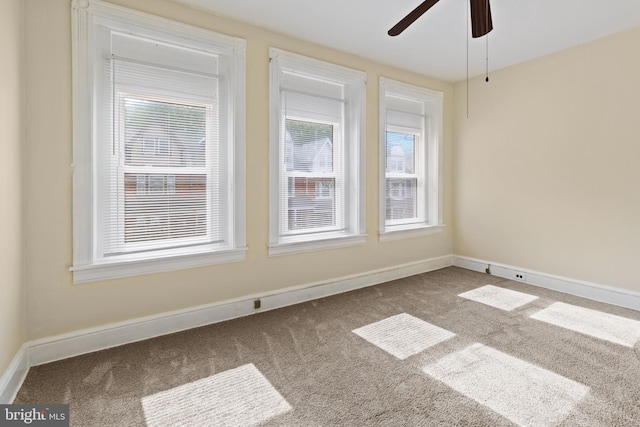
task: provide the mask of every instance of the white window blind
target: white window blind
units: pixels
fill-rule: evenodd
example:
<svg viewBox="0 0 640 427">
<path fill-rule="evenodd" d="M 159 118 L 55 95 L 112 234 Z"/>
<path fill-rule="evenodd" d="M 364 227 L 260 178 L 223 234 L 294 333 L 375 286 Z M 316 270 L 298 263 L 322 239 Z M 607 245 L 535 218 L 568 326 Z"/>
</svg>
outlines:
<svg viewBox="0 0 640 427">
<path fill-rule="evenodd" d="M 423 102 L 387 94 L 386 99 L 386 110 L 385 151 L 386 156 L 385 177 L 385 185 L 386 221 L 388 225 L 399 224 L 423 223 L 427 222 L 425 201 L 426 193 L 425 158 L 425 133 L 427 116 Z"/>
<path fill-rule="evenodd" d="M 113 130 L 103 129 L 104 146 L 111 145 L 110 162 L 104 164 L 106 173 L 103 202 L 104 227 L 103 256 L 184 246 L 224 242 L 226 225 L 222 190 L 226 165 L 224 159 L 226 131 L 219 117 L 219 78 L 217 74 L 217 56 L 182 47 L 158 43 L 152 40 L 111 32 L 111 55 L 105 58 L 105 71 L 111 79 L 111 97 L 104 105 L 102 123 L 109 124 Z M 163 64 L 172 58 L 174 63 L 186 68 L 179 68 Z"/>
<path fill-rule="evenodd" d="M 381 177 L 381 218 L 380 225 L 381 233 L 425 228 L 441 225 L 441 188 L 440 184 L 442 100 L 442 93 L 387 79 L 382 78 L 380 82 L 380 101 L 381 169 L 384 173 Z"/>
<path fill-rule="evenodd" d="M 272 49 L 271 66 L 271 153 L 271 209 L 270 254 L 306 249 L 305 243 L 363 235 L 363 173 L 364 77 L 362 73 L 292 54 Z M 283 245 L 290 245 L 290 249 L 283 249 Z"/>
<path fill-rule="evenodd" d="M 90 238 L 76 238 L 74 248 L 74 277 L 89 269 L 110 264 L 113 268 L 99 272 L 87 279 L 103 278 L 196 265 L 237 258 L 219 254 L 244 247 L 244 180 L 237 175 L 243 174 L 244 134 L 241 128 L 244 123 L 244 44 L 240 41 L 139 13 L 95 0 L 90 0 L 87 7 L 74 2 L 74 129 L 74 157 L 78 159 L 74 181 L 74 223 L 78 223 L 76 232 L 91 229 Z M 81 102 L 91 108 L 90 127 L 82 122 Z M 157 264 L 141 263 L 139 269 L 132 268 L 137 262 L 158 260 Z M 117 272 L 119 262 L 127 262 L 127 268 Z M 201 257 L 184 262 L 189 255 Z M 215 255 L 204 259 L 203 254 Z"/>
<path fill-rule="evenodd" d="M 283 133 L 285 141 L 282 147 L 281 162 L 284 166 L 281 173 L 282 178 L 280 199 L 281 211 L 287 213 L 282 217 L 280 235 L 297 235 L 342 230 L 344 226 L 344 199 L 345 193 L 343 135 L 343 99 L 302 94 L 284 89 L 281 95 Z"/>
</svg>

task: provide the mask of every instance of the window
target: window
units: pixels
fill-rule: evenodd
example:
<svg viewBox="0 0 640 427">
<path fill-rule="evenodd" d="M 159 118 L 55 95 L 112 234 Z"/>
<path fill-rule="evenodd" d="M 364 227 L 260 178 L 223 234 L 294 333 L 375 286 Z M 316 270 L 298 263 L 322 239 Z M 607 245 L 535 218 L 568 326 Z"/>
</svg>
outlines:
<svg viewBox="0 0 640 427">
<path fill-rule="evenodd" d="M 335 184 L 333 180 L 316 180 L 316 198 L 322 198 L 333 199 L 333 196 Z"/>
<path fill-rule="evenodd" d="M 148 156 L 170 156 L 170 139 L 165 137 L 166 138 L 142 138 L 142 145 L 143 155 Z"/>
<path fill-rule="evenodd" d="M 364 197 L 364 177 L 365 73 L 275 49 L 270 50 L 270 101 L 271 105 L 270 168 L 270 255 L 363 243 L 365 238 Z"/>
<path fill-rule="evenodd" d="M 78 283 L 243 259 L 245 254 L 244 111 L 244 41 L 133 11 L 97 0 L 73 1 L 74 126 L 74 282 Z"/>
<path fill-rule="evenodd" d="M 443 97 L 442 93 L 383 78 L 380 78 L 380 168 L 382 172 L 380 176 L 380 233 L 382 239 L 413 236 L 442 230 L 441 178 L 442 104 Z"/>
</svg>

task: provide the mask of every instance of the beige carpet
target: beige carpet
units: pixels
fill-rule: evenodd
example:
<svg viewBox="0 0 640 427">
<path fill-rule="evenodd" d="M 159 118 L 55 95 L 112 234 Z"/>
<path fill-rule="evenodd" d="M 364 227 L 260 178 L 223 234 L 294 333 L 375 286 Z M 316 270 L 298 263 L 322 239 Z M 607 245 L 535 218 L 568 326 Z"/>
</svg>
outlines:
<svg viewBox="0 0 640 427">
<path fill-rule="evenodd" d="M 83 426 L 350 426 L 640 426 L 640 313 L 452 267 L 369 288 L 32 368 L 14 403 L 70 403 L 71 426 Z"/>
</svg>

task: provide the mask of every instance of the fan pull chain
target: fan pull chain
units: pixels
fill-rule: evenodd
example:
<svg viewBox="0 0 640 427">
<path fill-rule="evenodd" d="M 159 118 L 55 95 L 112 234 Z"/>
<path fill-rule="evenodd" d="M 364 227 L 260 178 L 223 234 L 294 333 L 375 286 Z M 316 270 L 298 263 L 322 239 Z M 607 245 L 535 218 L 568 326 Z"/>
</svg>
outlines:
<svg viewBox="0 0 640 427">
<path fill-rule="evenodd" d="M 484 37 L 486 37 L 486 76 L 485 81 L 488 82 L 489 82 L 489 36 L 488 34 Z"/>
<path fill-rule="evenodd" d="M 485 81 L 489 83 L 489 33 L 485 34 L 486 40 L 486 74 Z M 486 22 L 486 26 L 488 29 L 489 25 L 489 11 L 488 0 L 487 1 L 486 14 L 485 18 Z"/>
</svg>

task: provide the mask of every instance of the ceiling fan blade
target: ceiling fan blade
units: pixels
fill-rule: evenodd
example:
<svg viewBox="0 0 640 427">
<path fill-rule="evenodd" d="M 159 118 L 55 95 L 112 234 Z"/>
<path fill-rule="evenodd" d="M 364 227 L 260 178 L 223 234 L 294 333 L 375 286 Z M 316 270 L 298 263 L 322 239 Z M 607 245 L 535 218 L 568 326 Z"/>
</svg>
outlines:
<svg viewBox="0 0 640 427">
<path fill-rule="evenodd" d="M 481 37 L 490 32 L 493 28 L 489 0 L 470 0 L 471 7 L 470 14 L 471 12 L 472 35 L 473 38 Z"/>
<path fill-rule="evenodd" d="M 400 21 L 393 27 L 388 31 L 388 35 L 392 36 L 396 36 L 403 32 L 403 31 L 421 16 L 434 5 L 440 0 L 426 0 L 417 7 Z"/>
</svg>

